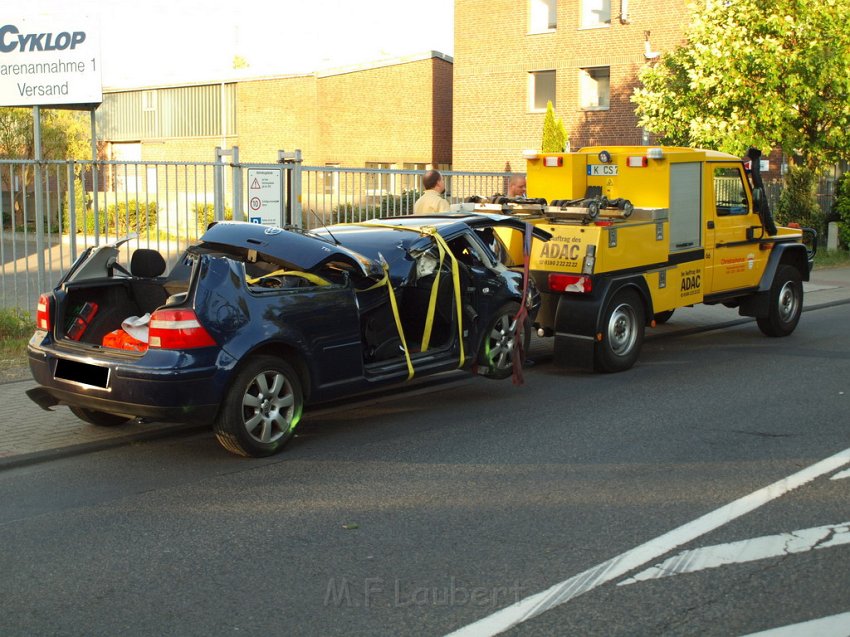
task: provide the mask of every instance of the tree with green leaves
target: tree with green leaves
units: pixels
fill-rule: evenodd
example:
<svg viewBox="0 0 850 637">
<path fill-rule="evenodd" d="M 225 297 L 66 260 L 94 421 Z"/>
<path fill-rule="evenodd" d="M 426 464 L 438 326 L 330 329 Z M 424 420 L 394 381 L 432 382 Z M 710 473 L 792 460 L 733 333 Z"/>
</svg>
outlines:
<svg viewBox="0 0 850 637">
<path fill-rule="evenodd" d="M 41 109 L 42 154 L 44 159 L 85 159 L 91 157 L 90 134 L 87 124 L 87 114 L 79 111 L 60 109 Z M 9 159 L 33 159 L 35 155 L 33 111 L 27 108 L 12 108 L 0 107 L 0 158 Z"/>
<path fill-rule="evenodd" d="M 762 148 L 781 147 L 795 162 L 816 173 L 825 164 L 850 158 L 850 3 L 840 0 L 699 0 L 686 33 L 686 42 L 640 71 L 641 86 L 632 95 L 640 125 L 659 135 L 662 143 L 710 148 L 742 156 L 750 145 Z"/>
<path fill-rule="evenodd" d="M 850 172 L 845 172 L 841 177 L 838 182 L 836 190 L 836 196 L 833 208 L 839 219 L 839 235 L 840 245 L 845 248 L 850 247 Z"/>
<path fill-rule="evenodd" d="M 41 109 L 41 122 L 42 158 L 47 160 L 84 159 L 91 159 L 90 129 L 87 125 L 87 114 L 81 111 L 62 109 Z M 33 110 L 28 108 L 0 107 L 0 159 L 35 159 L 35 144 Z M 18 172 L 4 171 L 0 175 L 0 190 L 11 191 L 11 179 L 16 176 L 24 182 L 24 187 L 16 191 L 19 199 L 13 204 L 16 211 L 17 222 L 21 222 L 21 210 L 25 193 L 32 186 L 33 172 L 28 166 L 23 165 Z M 82 187 L 78 184 L 78 205 L 82 205 Z"/>
<path fill-rule="evenodd" d="M 556 118 L 552 102 L 548 100 L 543 126 L 542 143 L 541 148 L 542 152 L 564 152 L 567 141 L 567 134 L 566 129 L 561 118 Z"/>
</svg>

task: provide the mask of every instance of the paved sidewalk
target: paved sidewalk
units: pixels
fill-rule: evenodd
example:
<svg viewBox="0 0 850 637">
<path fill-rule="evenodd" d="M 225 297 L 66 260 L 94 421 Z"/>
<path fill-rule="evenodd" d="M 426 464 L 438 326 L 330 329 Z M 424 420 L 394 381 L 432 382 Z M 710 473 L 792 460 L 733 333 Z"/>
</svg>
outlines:
<svg viewBox="0 0 850 637">
<path fill-rule="evenodd" d="M 0 383 L 0 470 L 94 450 L 127 444 L 134 441 L 203 430 L 203 427 L 160 423 L 133 423 L 115 428 L 93 426 L 80 421 L 65 407 L 58 407 L 53 411 L 43 411 L 25 395 L 25 391 L 36 386 L 31 379 Z M 755 320 L 739 316 L 736 310 L 720 306 L 700 306 L 678 309 L 669 323 L 647 332 L 647 338 L 661 337 L 666 334 L 705 330 Z M 810 282 L 804 284 L 804 309 L 808 310 L 827 305 L 850 303 L 850 267 L 814 271 Z M 552 346 L 551 339 L 534 339 L 531 355 L 548 355 Z M 799 329 L 805 329 L 805 317 Z"/>
</svg>

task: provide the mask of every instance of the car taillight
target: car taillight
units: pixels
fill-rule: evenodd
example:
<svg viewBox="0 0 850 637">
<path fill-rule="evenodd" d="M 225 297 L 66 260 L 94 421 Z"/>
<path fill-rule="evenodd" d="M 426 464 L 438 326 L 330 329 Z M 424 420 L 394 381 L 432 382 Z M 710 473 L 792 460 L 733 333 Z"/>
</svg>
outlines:
<svg viewBox="0 0 850 637">
<path fill-rule="evenodd" d="M 77 309 L 71 320 L 70 326 L 66 330 L 66 337 L 72 340 L 79 341 L 91 322 L 91 320 L 98 311 L 98 304 L 93 302 L 86 302 Z"/>
<path fill-rule="evenodd" d="M 551 273 L 548 278 L 549 290 L 556 292 L 571 292 L 588 293 L 592 291 L 592 280 L 589 276 L 573 274 L 567 274 Z"/>
<path fill-rule="evenodd" d="M 216 342 L 199 322 L 194 311 L 181 309 L 161 310 L 152 313 L 149 325 L 149 347 L 163 349 L 186 349 L 215 346 Z"/>
<path fill-rule="evenodd" d="M 51 306 L 51 295 L 46 293 L 40 295 L 38 301 L 37 306 L 36 323 L 37 329 L 49 331 L 52 330 L 53 324 Z"/>
</svg>

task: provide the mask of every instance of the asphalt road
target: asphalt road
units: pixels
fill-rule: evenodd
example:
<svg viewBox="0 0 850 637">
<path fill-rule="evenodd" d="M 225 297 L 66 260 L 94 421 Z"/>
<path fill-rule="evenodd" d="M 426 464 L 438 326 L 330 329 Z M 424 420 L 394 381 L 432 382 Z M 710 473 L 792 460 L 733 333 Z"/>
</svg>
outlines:
<svg viewBox="0 0 850 637">
<path fill-rule="evenodd" d="M 648 341 L 636 368 L 616 376 L 565 372 L 544 361 L 529 369 L 524 387 L 464 376 L 458 383 L 307 415 L 300 433 L 280 456 L 260 461 L 224 455 L 210 433 L 165 439 L 3 471 L 0 483 L 0 635 L 442 635 L 468 627 L 467 634 L 491 634 L 475 623 L 486 619 L 516 635 L 742 635 L 820 618 L 850 635 L 850 546 L 842 529 L 850 520 L 850 478 L 839 477 L 850 465 L 847 413 L 850 396 L 850 339 L 847 304 L 807 312 L 799 329 L 787 339 L 768 339 L 750 322 L 710 332 Z M 680 561 L 647 574 L 646 570 L 686 551 Z M 528 598 L 541 613 L 525 612 Z"/>
</svg>

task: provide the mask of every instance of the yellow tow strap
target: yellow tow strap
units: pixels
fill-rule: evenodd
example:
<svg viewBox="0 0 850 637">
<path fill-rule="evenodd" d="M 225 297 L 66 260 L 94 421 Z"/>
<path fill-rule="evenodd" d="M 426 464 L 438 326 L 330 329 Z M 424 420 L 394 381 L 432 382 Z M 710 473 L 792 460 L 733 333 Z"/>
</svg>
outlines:
<svg viewBox="0 0 850 637">
<path fill-rule="evenodd" d="M 349 225 L 362 225 L 372 228 L 382 228 L 400 231 L 416 232 L 424 236 L 430 236 L 434 238 L 437 244 L 439 253 L 439 264 L 430 294 L 429 305 L 422 337 L 421 351 L 426 351 L 430 345 L 430 340 L 435 312 L 441 269 L 446 255 L 450 257 L 451 262 L 460 351 L 458 368 L 462 367 L 465 362 L 462 321 L 462 308 L 460 284 L 460 274 L 457 259 L 450 249 L 444 238 L 439 234 L 433 226 L 414 227 L 398 226 L 386 224 L 363 223 Z M 402 326 L 394 291 L 390 282 L 388 265 L 383 262 L 384 272 L 384 278 L 367 290 L 375 289 L 383 285 L 388 286 L 391 305 L 398 332 L 401 339 L 409 374 L 408 381 L 413 377 L 414 371 Z"/>
<path fill-rule="evenodd" d="M 401 342 L 408 370 L 408 375 L 407 380 L 410 380 L 414 374 L 414 369 L 404 334 L 396 299 L 389 275 L 389 265 L 384 261 L 382 264 L 384 273 L 382 280 L 366 289 L 364 291 L 376 289 L 382 286 L 386 286 L 389 291 L 389 297 L 393 315 Z"/>
</svg>

